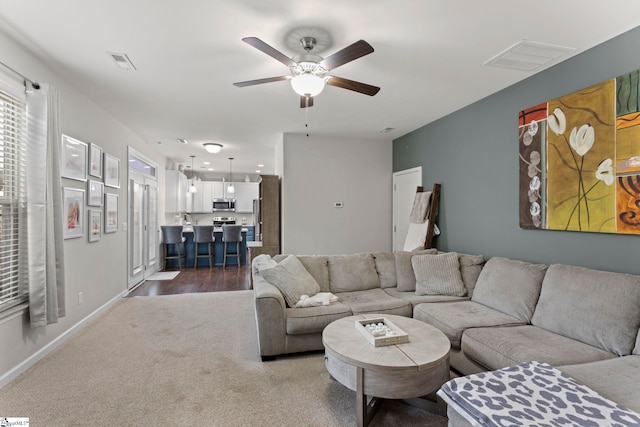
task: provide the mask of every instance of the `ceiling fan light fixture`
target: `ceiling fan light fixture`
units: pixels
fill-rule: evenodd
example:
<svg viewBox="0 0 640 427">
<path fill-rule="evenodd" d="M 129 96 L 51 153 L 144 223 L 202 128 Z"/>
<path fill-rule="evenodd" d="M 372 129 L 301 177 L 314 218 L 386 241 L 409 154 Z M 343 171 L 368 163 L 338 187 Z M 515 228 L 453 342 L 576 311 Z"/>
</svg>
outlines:
<svg viewBox="0 0 640 427">
<path fill-rule="evenodd" d="M 325 79 L 312 74 L 307 72 L 306 72 L 291 78 L 291 85 L 294 91 L 298 94 L 302 96 L 309 96 L 313 97 L 321 93 L 325 86 Z"/>
<path fill-rule="evenodd" d="M 223 146 L 221 144 L 215 143 L 204 143 L 203 145 L 206 151 L 213 154 L 220 152 Z"/>
</svg>

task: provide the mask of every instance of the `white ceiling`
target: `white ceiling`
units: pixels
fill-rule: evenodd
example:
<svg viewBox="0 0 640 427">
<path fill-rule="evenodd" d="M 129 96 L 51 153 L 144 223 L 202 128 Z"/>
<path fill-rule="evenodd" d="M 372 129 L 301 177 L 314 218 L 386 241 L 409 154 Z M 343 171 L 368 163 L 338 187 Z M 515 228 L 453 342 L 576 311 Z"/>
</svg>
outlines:
<svg viewBox="0 0 640 427">
<path fill-rule="evenodd" d="M 483 66 L 484 62 L 522 39 L 575 48 L 578 53 L 640 25 L 640 3 L 636 0 L 528 0 L 307 0 L 295 2 L 290 0 L 0 0 L 0 29 L 15 38 L 156 149 L 175 161 L 190 165 L 190 155 L 195 155 L 195 170 L 201 170 L 201 161 L 210 160 L 217 171 L 228 172 L 228 157 L 234 157 L 233 173 L 254 173 L 259 162 L 264 173 L 274 173 L 274 147 L 285 132 L 322 134 L 331 136 L 392 140 L 534 74 L 530 72 Z M 242 88 L 232 86 L 233 82 L 288 74 L 289 70 L 281 63 L 241 41 L 243 37 L 256 36 L 288 56 L 303 52 L 296 44 L 300 36 L 317 35 L 325 49 L 314 52 L 325 57 L 362 38 L 371 44 L 376 51 L 339 68 L 330 74 L 382 87 L 375 97 L 328 86 L 310 109 L 299 109 L 299 99 L 286 81 Z M 122 71 L 111 60 L 106 52 L 127 53 L 138 71 Z M 224 150 L 216 155 L 207 154 L 201 145 L 205 142 L 223 143 Z M 179 137 L 190 141 L 187 146 L 176 143 Z M 395 128 L 390 133 L 379 132 L 386 127 Z"/>
</svg>

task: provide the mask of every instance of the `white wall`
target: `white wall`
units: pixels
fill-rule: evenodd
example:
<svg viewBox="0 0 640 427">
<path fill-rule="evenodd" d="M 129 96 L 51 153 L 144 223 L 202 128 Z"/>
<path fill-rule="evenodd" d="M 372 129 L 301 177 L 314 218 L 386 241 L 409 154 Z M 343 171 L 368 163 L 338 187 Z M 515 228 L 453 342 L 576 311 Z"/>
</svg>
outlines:
<svg viewBox="0 0 640 427">
<path fill-rule="evenodd" d="M 65 240 L 66 298 L 66 315 L 57 324 L 35 329 L 29 327 L 26 313 L 11 319 L 4 318 L 0 323 L 0 342 L 3 350 L 0 359 L 0 382 L 20 370 L 19 365 L 59 338 L 98 309 L 126 292 L 127 274 L 126 232 L 121 227 L 127 220 L 127 145 L 131 145 L 159 165 L 159 187 L 164 188 L 164 172 L 166 159 L 140 138 L 77 90 L 62 77 L 55 73 L 33 55 L 0 32 L 0 61 L 35 81 L 51 84 L 60 90 L 61 122 L 62 132 L 88 143 L 92 142 L 100 145 L 105 153 L 110 153 L 120 159 L 121 175 L 120 188 L 106 190 L 119 195 L 119 231 L 112 234 L 104 234 L 99 242 L 89 244 L 87 237 Z M 86 189 L 86 183 L 64 179 L 62 185 Z M 160 193 L 159 202 L 160 217 L 164 216 L 164 195 Z M 78 295 L 83 292 L 83 304 L 79 304 Z"/>
<path fill-rule="evenodd" d="M 392 142 L 357 139 L 339 139 L 300 134 L 284 134 L 282 152 L 281 195 L 282 253 L 307 254 L 347 254 L 361 252 L 390 251 L 392 246 L 391 220 L 392 214 Z M 334 208 L 334 202 L 342 202 L 343 208 Z"/>
</svg>

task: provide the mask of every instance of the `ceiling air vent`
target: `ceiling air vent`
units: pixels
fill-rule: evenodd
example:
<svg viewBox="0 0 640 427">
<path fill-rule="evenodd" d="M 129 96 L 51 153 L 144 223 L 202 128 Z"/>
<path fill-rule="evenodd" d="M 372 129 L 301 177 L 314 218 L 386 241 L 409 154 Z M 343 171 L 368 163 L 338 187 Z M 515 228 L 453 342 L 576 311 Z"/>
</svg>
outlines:
<svg viewBox="0 0 640 427">
<path fill-rule="evenodd" d="M 522 40 L 482 64 L 486 66 L 491 66 L 528 71 L 534 71 L 544 67 L 553 62 L 557 62 L 576 50 L 575 48 L 566 47 L 532 41 Z"/>
<path fill-rule="evenodd" d="M 122 53 L 107 52 L 108 56 L 109 55 L 119 68 L 127 70 L 136 70 L 136 68 L 131 61 L 127 55 Z"/>
</svg>

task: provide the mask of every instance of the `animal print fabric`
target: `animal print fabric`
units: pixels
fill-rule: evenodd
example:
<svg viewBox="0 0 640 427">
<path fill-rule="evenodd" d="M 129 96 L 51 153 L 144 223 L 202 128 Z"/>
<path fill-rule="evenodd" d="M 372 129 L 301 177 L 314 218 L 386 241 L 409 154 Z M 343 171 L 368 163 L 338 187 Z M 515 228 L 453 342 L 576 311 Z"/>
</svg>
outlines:
<svg viewBox="0 0 640 427">
<path fill-rule="evenodd" d="M 453 379 L 443 385 L 438 394 L 474 426 L 525 426 L 529 427 L 582 426 L 594 427 L 605 426 L 640 426 L 640 414 L 620 406 L 547 364 L 533 361 L 493 371 Z"/>
</svg>

